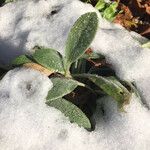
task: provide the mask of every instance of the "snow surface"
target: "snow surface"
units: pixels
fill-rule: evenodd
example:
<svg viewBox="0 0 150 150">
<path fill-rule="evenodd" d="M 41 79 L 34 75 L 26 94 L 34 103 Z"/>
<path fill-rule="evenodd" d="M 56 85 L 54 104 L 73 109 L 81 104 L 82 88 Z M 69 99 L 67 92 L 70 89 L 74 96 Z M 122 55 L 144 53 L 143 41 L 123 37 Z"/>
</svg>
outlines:
<svg viewBox="0 0 150 150">
<path fill-rule="evenodd" d="M 116 104 L 111 98 L 107 97 L 100 101 L 99 99 L 96 116 L 96 130 L 92 132 L 88 132 L 82 128 L 80 128 L 75 124 L 71 124 L 66 117 L 56 109 L 49 107 L 45 105 L 45 98 L 49 89 L 52 87 L 51 81 L 45 76 L 36 71 L 24 68 L 20 68 L 10 71 L 0 82 L 0 149 L 3 150 L 88 150 L 150 150 L 150 112 L 148 108 L 150 105 L 150 68 L 150 49 L 142 49 L 140 42 L 143 43 L 148 41 L 133 32 L 130 33 L 121 27 L 110 23 L 102 19 L 99 14 L 99 28 L 95 39 L 92 44 L 93 49 L 105 55 L 108 62 L 112 64 L 120 78 L 134 82 L 141 93 L 142 99 L 146 104 L 146 108 L 135 95 L 132 96 L 131 103 L 126 109 L 127 113 L 118 113 Z M 13 3 L 10 3 L 0 8 L 0 64 L 4 65 L 8 65 L 14 57 L 23 53 L 33 53 L 32 48 L 37 45 L 54 48 L 59 50 L 63 54 L 65 42 L 70 28 L 78 17 L 86 12 L 92 11 L 96 11 L 93 7 L 88 4 L 84 4 L 76 0 L 26 0 Z M 104 115 L 101 111 L 101 107 L 104 107 Z"/>
</svg>

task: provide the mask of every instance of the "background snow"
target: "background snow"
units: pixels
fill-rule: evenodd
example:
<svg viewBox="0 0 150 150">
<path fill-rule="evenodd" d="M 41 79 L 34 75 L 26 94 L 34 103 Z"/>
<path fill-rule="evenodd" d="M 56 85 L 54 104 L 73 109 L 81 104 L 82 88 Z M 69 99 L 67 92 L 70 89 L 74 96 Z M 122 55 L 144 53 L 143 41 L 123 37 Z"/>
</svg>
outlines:
<svg viewBox="0 0 150 150">
<path fill-rule="evenodd" d="M 52 86 L 52 84 L 48 78 L 35 71 L 23 68 L 21 69 L 16 69 L 9 72 L 0 83 L 0 149 L 3 150 L 61 150 L 119 150 L 150 150 L 150 112 L 140 102 L 137 98 L 133 95 L 130 105 L 126 108 L 127 113 L 119 113 L 115 102 L 110 98 L 106 97 L 103 101 L 99 99 L 96 117 L 97 126 L 95 131 L 90 133 L 79 127 L 75 124 L 70 124 L 64 116 L 59 111 L 45 105 L 45 99 L 47 92 Z M 90 5 L 82 3 L 76 0 L 31 0 L 26 1 L 19 1 L 14 3 L 10 3 L 1 8 L 0 9 L 0 64 L 7 65 L 15 57 L 23 53 L 32 53 L 31 47 L 32 49 L 36 44 L 57 49 L 62 53 L 63 53 L 65 41 L 70 28 L 78 17 L 82 14 L 89 11 L 96 11 Z M 150 84 L 149 78 L 150 80 L 150 53 L 149 49 L 142 49 L 139 41 L 145 42 L 146 40 L 133 33 L 130 33 L 119 26 L 111 24 L 104 20 L 99 16 L 100 20 L 98 33 L 92 45 L 93 48 L 106 56 L 108 62 L 112 64 L 120 78 L 135 82 L 143 97 L 143 98 L 149 106 L 150 104 L 149 96 Z M 103 107 L 105 114 L 100 110 Z"/>
</svg>

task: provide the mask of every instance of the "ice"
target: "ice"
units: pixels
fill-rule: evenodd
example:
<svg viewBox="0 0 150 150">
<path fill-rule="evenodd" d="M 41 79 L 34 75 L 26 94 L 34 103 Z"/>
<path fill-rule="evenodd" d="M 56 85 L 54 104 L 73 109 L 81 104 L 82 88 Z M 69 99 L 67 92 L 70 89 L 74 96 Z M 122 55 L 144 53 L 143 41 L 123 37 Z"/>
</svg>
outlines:
<svg viewBox="0 0 150 150">
<path fill-rule="evenodd" d="M 45 76 L 36 71 L 24 68 L 19 68 L 9 71 L 5 77 L 0 82 L 0 149 L 3 150 L 88 150 L 150 150 L 150 113 L 148 108 L 150 107 L 150 68 L 150 50 L 140 46 L 148 40 L 133 32 L 129 32 L 120 26 L 108 22 L 99 16 L 99 28 L 96 36 L 91 46 L 95 50 L 105 55 L 108 62 L 111 63 L 118 76 L 122 79 L 134 82 L 140 92 L 141 100 L 133 94 L 130 104 L 126 108 L 126 113 L 122 113 L 118 111 L 115 101 L 108 97 L 98 100 L 97 112 L 95 116 L 96 120 L 96 128 L 94 132 L 89 132 L 79 127 L 75 124 L 71 124 L 68 119 L 59 111 L 46 105 L 45 100 L 48 90 L 53 87 L 51 81 Z M 8 4 L 0 8 L 0 65 L 8 65 L 13 58 L 23 53 L 33 53 L 32 48 L 37 45 L 54 48 L 59 50 L 63 55 L 65 42 L 69 31 L 74 22 L 80 15 L 90 11 L 96 11 L 91 5 L 82 3 L 77 0 L 26 0 Z"/>
</svg>

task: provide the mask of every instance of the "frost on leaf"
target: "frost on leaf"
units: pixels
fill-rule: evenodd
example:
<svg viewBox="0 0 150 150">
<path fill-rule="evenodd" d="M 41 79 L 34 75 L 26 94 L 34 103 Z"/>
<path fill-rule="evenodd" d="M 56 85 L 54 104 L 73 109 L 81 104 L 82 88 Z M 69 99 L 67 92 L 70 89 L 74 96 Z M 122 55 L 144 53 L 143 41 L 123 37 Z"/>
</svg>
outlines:
<svg viewBox="0 0 150 150">
<path fill-rule="evenodd" d="M 80 126 L 85 127 L 83 128 L 89 129 L 91 128 L 91 124 L 89 120 L 83 112 L 76 106 L 72 103 L 64 99 L 58 99 L 54 101 L 51 101 L 47 102 L 48 105 L 53 107 L 59 110 L 67 117 L 68 117 L 71 122 L 75 122 L 76 123 Z"/>
<path fill-rule="evenodd" d="M 63 78 L 52 78 L 51 80 L 53 84 L 53 87 L 49 92 L 47 97 L 47 101 L 51 101 L 56 99 L 61 98 L 66 95 L 72 92 L 79 84 L 80 83 L 76 81 L 71 79 Z"/>
<path fill-rule="evenodd" d="M 98 18 L 96 13 L 94 12 L 90 13 L 87 13 L 81 16 L 75 23 L 72 28 L 70 32 L 66 43 L 65 54 L 65 69 L 68 70 L 69 70 L 70 65 L 74 62 L 80 57 L 82 56 L 91 43 L 95 36 L 97 30 L 98 24 Z"/>
<path fill-rule="evenodd" d="M 107 94 L 115 99 L 117 103 L 119 108 L 122 110 L 123 110 L 123 106 L 126 104 L 128 104 L 131 97 L 131 93 L 115 78 L 113 77 L 105 77 L 93 75 L 89 75 L 89 77 L 88 78 L 100 88 Z"/>
<path fill-rule="evenodd" d="M 38 49 L 38 51 L 37 49 L 33 55 L 33 59 L 38 63 L 48 69 L 55 72 L 64 73 L 64 70 L 62 58 L 60 54 L 56 50 L 50 49 Z"/>
<path fill-rule="evenodd" d="M 12 64 L 13 66 L 17 66 L 22 65 L 26 63 L 31 63 L 32 61 L 25 55 L 21 55 L 19 56 L 14 60 L 13 60 Z"/>
</svg>

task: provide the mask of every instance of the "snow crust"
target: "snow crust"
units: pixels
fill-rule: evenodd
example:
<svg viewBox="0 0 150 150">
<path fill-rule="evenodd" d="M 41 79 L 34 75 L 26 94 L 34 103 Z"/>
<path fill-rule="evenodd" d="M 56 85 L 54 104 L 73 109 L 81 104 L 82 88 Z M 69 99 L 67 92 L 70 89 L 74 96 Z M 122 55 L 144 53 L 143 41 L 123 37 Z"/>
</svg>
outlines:
<svg viewBox="0 0 150 150">
<path fill-rule="evenodd" d="M 117 73 L 120 78 L 134 82 L 139 90 L 143 100 L 146 104 L 146 108 L 142 103 L 135 95 L 132 95 L 131 104 L 126 107 L 127 114 L 118 112 L 116 104 L 111 98 L 107 97 L 102 100 L 100 99 L 98 102 L 96 117 L 96 130 L 90 133 L 74 124 L 71 124 L 66 117 L 56 109 L 49 107 L 45 105 L 45 98 L 52 85 L 51 81 L 48 78 L 36 71 L 24 68 L 18 68 L 7 73 L 7 74 L 0 82 L 0 149 L 3 150 L 88 150 L 150 150 L 150 112 L 148 108 L 150 105 L 150 68 L 150 50 L 141 48 L 141 43 L 147 42 L 147 40 L 134 33 L 130 33 L 121 27 L 110 23 L 102 19 L 99 14 L 99 28 L 95 39 L 92 44 L 93 49 L 105 55 L 108 62 L 112 64 Z M 0 8 L 0 64 L 4 65 L 8 65 L 14 57 L 23 53 L 33 53 L 32 48 L 37 45 L 54 48 L 59 50 L 63 54 L 64 47 L 68 32 L 75 21 L 80 15 L 90 11 L 96 11 L 93 7 L 88 4 L 84 4 L 76 0 L 29 0 L 27 1 L 20 1 L 8 4 Z M 104 109 L 104 115 L 101 110 L 102 106 Z"/>
</svg>

